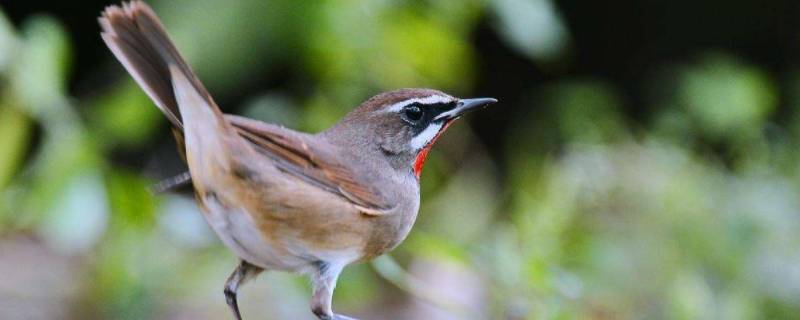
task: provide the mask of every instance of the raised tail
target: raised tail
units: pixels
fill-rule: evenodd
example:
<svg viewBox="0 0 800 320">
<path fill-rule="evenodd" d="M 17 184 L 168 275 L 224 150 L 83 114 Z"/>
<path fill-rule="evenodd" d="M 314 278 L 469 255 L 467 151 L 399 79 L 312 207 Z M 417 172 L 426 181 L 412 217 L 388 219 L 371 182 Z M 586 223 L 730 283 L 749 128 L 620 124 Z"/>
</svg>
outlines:
<svg viewBox="0 0 800 320">
<path fill-rule="evenodd" d="M 173 88 L 187 85 L 201 97 L 205 100 L 206 104 L 221 118 L 222 114 L 208 92 L 180 54 L 170 39 L 159 19 L 150 7 L 142 1 L 135 0 L 128 3 L 123 3 L 122 7 L 116 6 L 109 6 L 103 11 L 99 21 L 102 28 L 102 38 L 113 53 L 140 86 L 177 129 L 183 129 L 183 120 L 175 93 Z M 184 83 L 174 83 L 176 79 L 172 72 L 181 73 L 180 81 L 187 81 Z"/>
<path fill-rule="evenodd" d="M 174 126 L 174 132 L 181 154 L 187 162 L 196 188 L 198 180 L 207 180 L 204 174 L 218 168 L 228 168 L 231 158 L 232 142 L 239 138 L 205 88 L 172 43 L 159 19 L 148 5 L 141 1 L 135 0 L 120 6 L 110 6 L 105 9 L 99 19 L 102 30 L 101 36 L 113 53 L 140 86 L 166 116 Z"/>
</svg>

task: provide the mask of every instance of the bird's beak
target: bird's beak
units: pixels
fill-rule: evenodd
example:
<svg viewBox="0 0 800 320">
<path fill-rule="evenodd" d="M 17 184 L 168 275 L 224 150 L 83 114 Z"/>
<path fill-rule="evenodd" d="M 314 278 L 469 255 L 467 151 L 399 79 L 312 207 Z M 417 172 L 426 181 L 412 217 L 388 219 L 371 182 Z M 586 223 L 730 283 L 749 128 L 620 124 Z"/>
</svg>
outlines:
<svg viewBox="0 0 800 320">
<path fill-rule="evenodd" d="M 480 109 L 484 107 L 488 106 L 497 102 L 499 100 L 492 98 L 474 98 L 470 99 L 460 99 L 455 108 L 452 109 L 440 114 L 433 119 L 435 120 L 448 119 L 453 119 L 457 118 L 466 113 L 470 111 Z"/>
</svg>

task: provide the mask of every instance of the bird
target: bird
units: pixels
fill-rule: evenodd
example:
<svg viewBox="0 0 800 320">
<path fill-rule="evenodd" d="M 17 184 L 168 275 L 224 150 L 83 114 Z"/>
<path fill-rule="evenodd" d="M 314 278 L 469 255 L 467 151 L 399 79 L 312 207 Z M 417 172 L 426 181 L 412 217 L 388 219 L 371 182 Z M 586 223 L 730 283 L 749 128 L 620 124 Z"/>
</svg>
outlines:
<svg viewBox="0 0 800 320">
<path fill-rule="evenodd" d="M 144 2 L 136 0 L 106 7 L 100 15 L 101 38 L 130 75 L 170 122 L 179 153 L 187 165 L 196 200 L 205 219 L 222 243 L 241 259 L 225 283 L 223 291 L 229 308 L 237 320 L 242 320 L 237 301 L 237 289 L 264 271 L 281 271 L 306 274 L 312 281 L 311 311 L 320 320 L 345 320 L 353 318 L 332 312 L 332 297 L 339 275 L 346 266 L 375 258 L 398 246 L 408 235 L 416 219 L 420 204 L 420 178 L 424 163 L 434 143 L 451 124 L 467 112 L 484 108 L 498 101 L 493 98 L 460 99 L 435 89 L 407 88 L 380 93 L 366 100 L 329 128 L 314 134 L 297 131 L 277 125 L 222 112 L 200 80 L 180 54 L 154 11 Z"/>
</svg>

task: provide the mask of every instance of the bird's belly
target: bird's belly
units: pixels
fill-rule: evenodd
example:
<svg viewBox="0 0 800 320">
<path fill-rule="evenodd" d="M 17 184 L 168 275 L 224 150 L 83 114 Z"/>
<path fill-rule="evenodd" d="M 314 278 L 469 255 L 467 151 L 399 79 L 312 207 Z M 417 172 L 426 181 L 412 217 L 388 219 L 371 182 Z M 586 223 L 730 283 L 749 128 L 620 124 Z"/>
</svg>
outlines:
<svg viewBox="0 0 800 320">
<path fill-rule="evenodd" d="M 204 215 L 208 223 L 225 245 L 236 253 L 238 257 L 263 268 L 274 270 L 301 271 L 313 262 L 303 256 L 289 253 L 279 247 L 280 243 L 273 243 L 263 236 L 246 209 L 228 206 L 226 201 L 221 201 L 216 194 L 205 195 L 203 202 L 205 206 Z"/>
</svg>

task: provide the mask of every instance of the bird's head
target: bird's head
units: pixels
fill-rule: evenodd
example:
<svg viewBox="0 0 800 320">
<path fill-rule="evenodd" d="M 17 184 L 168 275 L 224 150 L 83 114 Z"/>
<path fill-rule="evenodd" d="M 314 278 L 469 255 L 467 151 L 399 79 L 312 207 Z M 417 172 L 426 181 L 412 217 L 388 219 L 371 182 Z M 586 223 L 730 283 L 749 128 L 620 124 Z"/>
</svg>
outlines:
<svg viewBox="0 0 800 320">
<path fill-rule="evenodd" d="M 387 158 L 392 166 L 399 170 L 410 170 L 419 178 L 425 160 L 433 144 L 452 122 L 467 112 L 479 109 L 497 102 L 495 98 L 460 99 L 436 90 L 428 89 L 402 89 L 379 94 L 367 100 L 345 117 L 327 132 L 329 136 L 334 135 L 343 142 L 358 148 L 370 149 Z"/>
</svg>

